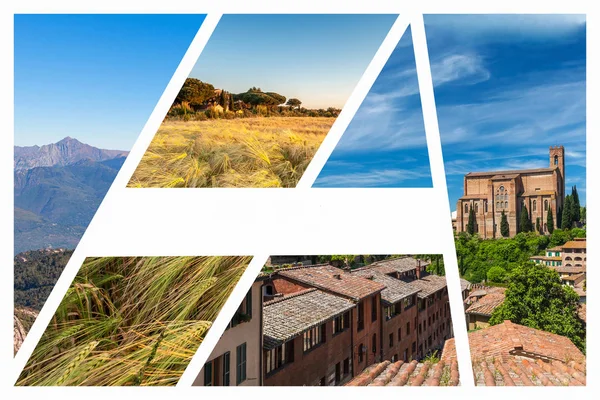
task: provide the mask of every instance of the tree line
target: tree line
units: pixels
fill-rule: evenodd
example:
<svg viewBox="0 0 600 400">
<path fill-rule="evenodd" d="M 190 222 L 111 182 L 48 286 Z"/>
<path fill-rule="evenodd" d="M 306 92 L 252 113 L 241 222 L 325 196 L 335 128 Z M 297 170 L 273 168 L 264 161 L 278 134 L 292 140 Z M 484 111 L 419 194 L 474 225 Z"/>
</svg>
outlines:
<svg viewBox="0 0 600 400">
<path fill-rule="evenodd" d="M 276 92 L 265 92 L 260 88 L 255 87 L 249 88 L 246 92 L 234 94 L 223 90 L 217 90 L 212 84 L 201 81 L 195 78 L 187 78 L 171 107 L 167 115 L 168 118 L 188 120 L 200 120 L 224 118 L 228 119 L 261 116 L 269 117 L 275 116 L 326 117 L 337 117 L 342 110 L 331 107 L 324 109 L 309 109 L 302 107 L 302 100 L 295 98 L 288 98 Z"/>
</svg>

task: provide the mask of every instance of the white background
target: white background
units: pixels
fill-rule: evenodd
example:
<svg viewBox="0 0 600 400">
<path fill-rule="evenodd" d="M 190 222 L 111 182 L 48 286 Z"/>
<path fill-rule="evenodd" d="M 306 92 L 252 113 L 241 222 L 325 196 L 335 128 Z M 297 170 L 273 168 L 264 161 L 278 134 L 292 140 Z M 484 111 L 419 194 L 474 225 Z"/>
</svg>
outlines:
<svg viewBox="0 0 600 400">
<path fill-rule="evenodd" d="M 182 0 L 175 3 L 151 1 L 139 2 L 107 1 L 89 5 L 71 1 L 55 1 L 51 6 L 40 0 L 17 5 L 3 4 L 2 21 L 2 106 L 5 144 L 0 149 L 1 176 L 4 193 L 0 209 L 2 232 L 2 306 L 1 310 L 2 380 L 7 396 L 44 396 L 50 389 L 53 396 L 70 397 L 143 396 L 147 398 L 164 398 L 167 391 L 178 396 L 283 396 L 295 398 L 341 394 L 354 398 L 385 395 L 397 396 L 489 396 L 493 398 L 543 396 L 591 396 L 597 385 L 597 345 L 590 339 L 587 344 L 588 384 L 586 388 L 503 388 L 473 388 L 450 220 L 450 215 L 428 58 L 420 13 L 468 12 L 587 13 L 588 34 L 587 103 L 590 110 L 599 110 L 596 98 L 598 64 L 596 15 L 589 12 L 586 2 L 572 1 L 565 3 L 546 1 L 537 5 L 505 0 L 499 5 L 460 1 L 422 4 L 372 0 L 361 5 L 349 5 L 342 1 L 317 2 L 245 1 L 230 0 L 222 4 Z M 14 12 L 177 12 L 208 13 L 207 17 L 76 250 L 16 358 L 12 358 L 13 250 L 13 91 L 13 16 Z M 161 122 L 164 115 L 204 46 L 222 13 L 340 13 L 402 13 L 386 38 L 296 189 L 125 189 L 126 184 Z M 387 388 L 194 388 L 188 387 L 210 353 L 212 347 L 269 254 L 341 254 L 443 253 L 445 259 L 459 360 L 462 387 L 456 388 Z M 12 386 L 82 262 L 86 256 L 122 256 L 127 255 L 253 255 L 254 259 L 176 388 L 16 388 Z M 407 24 L 411 23 L 434 189 L 310 189 L 311 185 L 394 48 Z M 594 241 L 598 224 L 594 207 L 596 186 L 587 184 L 589 240 L 591 290 L 587 297 L 590 310 L 597 310 L 594 289 L 596 280 Z M 595 151 L 598 141 L 593 134 L 588 136 L 588 170 L 593 182 L 598 166 Z M 596 111 L 588 114 L 588 132 L 599 132 Z M 596 312 L 591 311 L 587 338 L 594 338 Z"/>
</svg>

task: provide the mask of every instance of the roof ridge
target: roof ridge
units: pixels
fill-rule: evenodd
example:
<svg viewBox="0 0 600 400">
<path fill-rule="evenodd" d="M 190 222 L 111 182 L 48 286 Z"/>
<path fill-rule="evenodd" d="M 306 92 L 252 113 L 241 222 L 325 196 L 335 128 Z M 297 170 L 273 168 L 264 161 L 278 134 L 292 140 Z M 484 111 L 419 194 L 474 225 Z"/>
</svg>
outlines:
<svg viewBox="0 0 600 400">
<path fill-rule="evenodd" d="M 293 293 L 289 295 L 285 295 L 281 297 L 270 300 L 263 303 L 263 306 L 269 306 L 283 301 L 286 300 L 304 295 L 319 290 L 316 288 L 309 288 L 304 290 L 303 290 Z"/>
</svg>

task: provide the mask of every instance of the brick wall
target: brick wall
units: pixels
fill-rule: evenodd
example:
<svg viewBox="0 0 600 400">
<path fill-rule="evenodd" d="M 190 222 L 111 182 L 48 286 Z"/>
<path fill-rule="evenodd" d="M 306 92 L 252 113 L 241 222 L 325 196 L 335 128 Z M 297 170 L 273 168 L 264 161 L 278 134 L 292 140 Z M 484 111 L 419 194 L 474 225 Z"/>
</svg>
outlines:
<svg viewBox="0 0 600 400">
<path fill-rule="evenodd" d="M 348 360 L 350 367 L 352 366 L 352 328 L 349 328 L 333 336 L 333 322 L 329 320 L 326 324 L 326 341 L 304 353 L 303 348 L 303 336 L 295 337 L 294 342 L 294 361 L 287 364 L 265 376 L 264 381 L 265 386 L 285 386 L 320 385 L 323 378 L 326 385 L 335 385 L 336 364 L 338 364 L 341 372 L 341 381 L 337 384 L 343 384 L 352 378 L 352 368 L 345 377 L 343 373 L 344 360 Z"/>
</svg>

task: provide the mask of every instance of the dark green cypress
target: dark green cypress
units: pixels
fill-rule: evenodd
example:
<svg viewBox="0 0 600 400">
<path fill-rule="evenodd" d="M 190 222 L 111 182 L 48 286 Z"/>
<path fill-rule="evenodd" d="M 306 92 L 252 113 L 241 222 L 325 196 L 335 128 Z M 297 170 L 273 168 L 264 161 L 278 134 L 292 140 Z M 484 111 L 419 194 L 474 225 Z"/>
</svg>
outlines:
<svg viewBox="0 0 600 400">
<path fill-rule="evenodd" d="M 509 223 L 508 222 L 507 217 L 503 209 L 501 216 L 501 226 L 500 224 L 501 235 L 504 237 L 509 237 L 510 233 Z"/>
</svg>

